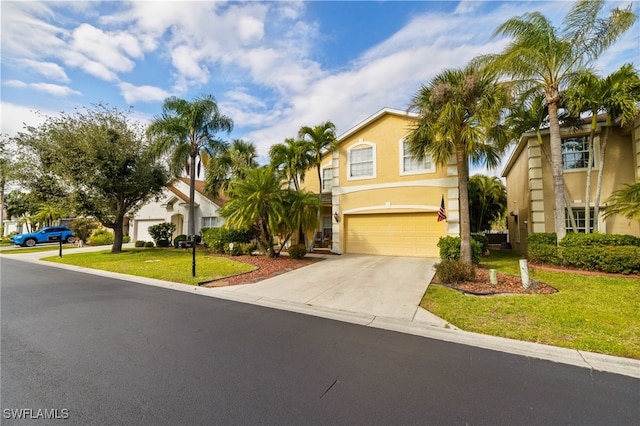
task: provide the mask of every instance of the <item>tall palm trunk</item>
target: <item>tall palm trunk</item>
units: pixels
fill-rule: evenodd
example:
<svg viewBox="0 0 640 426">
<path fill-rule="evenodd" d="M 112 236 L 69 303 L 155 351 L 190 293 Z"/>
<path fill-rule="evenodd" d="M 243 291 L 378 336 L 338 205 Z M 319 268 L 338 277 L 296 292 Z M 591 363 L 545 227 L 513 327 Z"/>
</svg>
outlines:
<svg viewBox="0 0 640 426">
<path fill-rule="evenodd" d="M 606 123 L 608 124 L 604 127 L 600 150 L 600 160 L 598 174 L 597 178 L 596 191 L 594 201 L 594 230 L 598 231 L 598 226 L 599 208 L 601 195 L 603 174 L 605 163 L 605 158 L 606 148 L 608 140 L 609 130 L 610 129 L 609 122 Z M 606 120 L 609 121 L 609 118 Z"/>
<path fill-rule="evenodd" d="M 190 190 L 189 194 L 190 199 L 189 204 L 189 222 L 188 224 L 189 238 L 195 238 L 195 185 L 196 163 L 197 152 L 193 153 L 192 151 L 190 158 Z"/>
<path fill-rule="evenodd" d="M 559 95 L 556 90 L 555 95 L 547 96 L 549 112 L 550 150 L 551 151 L 552 171 L 554 194 L 554 224 L 558 242 L 562 240 L 566 234 L 566 216 L 564 206 L 564 186 L 562 156 L 562 144 L 558 114 L 558 103 Z"/>
<path fill-rule="evenodd" d="M 468 187 L 469 173 L 468 156 L 463 148 L 456 148 L 456 159 L 458 170 L 458 179 L 459 199 L 460 217 L 459 221 L 460 225 L 461 246 L 460 249 L 460 260 L 464 263 L 471 264 L 472 260 L 470 238 L 471 240 L 470 224 Z M 462 147 L 462 144 L 457 145 Z"/>
<path fill-rule="evenodd" d="M 588 146 L 588 159 L 587 172 L 585 186 L 585 233 L 590 233 L 590 215 L 591 193 L 591 180 L 593 157 L 593 152 L 594 148 L 593 143 L 595 135 L 595 129 L 597 118 L 595 113 L 592 122 L 591 129 L 589 137 Z"/>
</svg>

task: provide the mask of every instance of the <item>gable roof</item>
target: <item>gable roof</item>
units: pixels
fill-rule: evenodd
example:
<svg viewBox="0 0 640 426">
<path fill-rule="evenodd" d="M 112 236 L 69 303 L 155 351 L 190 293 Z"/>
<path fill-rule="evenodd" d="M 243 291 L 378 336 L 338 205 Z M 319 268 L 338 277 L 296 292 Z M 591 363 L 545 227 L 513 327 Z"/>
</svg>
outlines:
<svg viewBox="0 0 640 426">
<path fill-rule="evenodd" d="M 194 189 L 201 195 L 219 207 L 221 207 L 226 203 L 226 199 L 222 197 L 213 197 L 208 194 L 205 190 L 205 181 L 199 180 L 195 180 Z M 167 188 L 187 204 L 189 203 L 189 194 L 184 193 L 174 186 L 172 185 Z M 188 186 L 190 186 L 190 179 L 185 177 L 181 177 L 177 179 L 179 180 Z"/>
<path fill-rule="evenodd" d="M 385 115 L 393 115 L 410 118 L 417 118 L 419 114 L 412 113 L 405 111 L 397 109 L 389 108 L 383 108 L 359 123 L 341 135 L 337 137 L 338 144 L 345 139 L 374 122 Z"/>
</svg>

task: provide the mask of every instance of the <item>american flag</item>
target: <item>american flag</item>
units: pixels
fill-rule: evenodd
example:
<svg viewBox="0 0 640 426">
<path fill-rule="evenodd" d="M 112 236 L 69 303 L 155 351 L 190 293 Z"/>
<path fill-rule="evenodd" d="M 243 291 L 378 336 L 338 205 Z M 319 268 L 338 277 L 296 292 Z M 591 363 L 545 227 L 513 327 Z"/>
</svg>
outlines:
<svg viewBox="0 0 640 426">
<path fill-rule="evenodd" d="M 439 222 L 443 220 L 446 220 L 447 217 L 445 213 L 445 209 L 444 196 L 442 196 L 440 208 L 439 208 L 437 221 Z"/>
</svg>

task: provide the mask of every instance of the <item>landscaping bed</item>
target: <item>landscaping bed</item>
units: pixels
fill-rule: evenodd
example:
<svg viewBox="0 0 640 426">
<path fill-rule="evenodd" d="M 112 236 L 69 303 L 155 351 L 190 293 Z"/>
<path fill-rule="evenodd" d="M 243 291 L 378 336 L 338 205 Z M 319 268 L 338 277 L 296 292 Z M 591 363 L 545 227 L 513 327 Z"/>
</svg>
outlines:
<svg viewBox="0 0 640 426">
<path fill-rule="evenodd" d="M 232 260 L 253 265 L 257 267 L 255 270 L 245 273 L 210 282 L 201 286 L 206 287 L 219 287 L 235 285 L 255 283 L 293 270 L 319 261 L 322 259 L 314 258 L 293 259 L 286 256 L 282 256 L 275 258 L 270 258 L 266 256 L 250 256 L 246 255 L 236 256 L 232 256 L 216 255 L 216 256 L 228 258 Z"/>
<path fill-rule="evenodd" d="M 432 283 L 454 289 L 466 294 L 482 296 L 502 294 L 554 294 L 558 290 L 538 280 L 530 279 L 530 287 L 526 290 L 522 285 L 522 281 L 520 277 L 502 273 L 497 273 L 497 285 L 491 284 L 489 277 L 489 270 L 482 268 L 476 268 L 476 276 L 474 280 L 460 283 L 452 283 L 448 284 L 440 283 L 436 274 Z"/>
</svg>

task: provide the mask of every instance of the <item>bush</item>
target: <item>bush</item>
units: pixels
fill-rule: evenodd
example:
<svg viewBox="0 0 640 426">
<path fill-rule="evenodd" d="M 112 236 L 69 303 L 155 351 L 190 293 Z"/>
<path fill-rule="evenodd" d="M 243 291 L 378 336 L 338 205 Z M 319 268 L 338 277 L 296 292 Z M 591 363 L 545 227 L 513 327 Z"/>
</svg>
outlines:
<svg viewBox="0 0 640 426">
<path fill-rule="evenodd" d="M 481 253 L 483 254 L 487 252 L 489 244 L 489 240 L 488 237 L 483 234 L 478 233 L 474 233 L 472 234 L 471 235 L 472 239 L 480 243 L 481 247 Z"/>
<path fill-rule="evenodd" d="M 129 235 L 123 235 L 123 243 L 129 243 L 131 239 Z"/>
<path fill-rule="evenodd" d="M 217 253 L 224 253 L 228 248 L 229 243 L 250 243 L 254 236 L 253 232 L 246 230 L 242 230 L 226 228 L 207 228 L 203 235 L 204 242 L 210 251 Z"/>
<path fill-rule="evenodd" d="M 307 250 L 304 244 L 298 244 L 290 247 L 289 247 L 287 251 L 290 257 L 294 259 L 301 259 L 307 254 Z"/>
<path fill-rule="evenodd" d="M 96 220 L 88 218 L 77 218 L 70 222 L 69 227 L 74 233 L 75 237 L 81 241 L 86 244 L 91 235 L 99 226 L 99 224 Z"/>
<path fill-rule="evenodd" d="M 557 245 L 557 238 L 556 233 L 535 233 L 530 235 L 526 239 L 527 245 L 535 244 Z"/>
<path fill-rule="evenodd" d="M 251 243 L 241 243 L 240 245 L 242 254 L 247 255 L 252 255 L 252 254 L 257 248 L 257 246 L 255 244 Z"/>
<path fill-rule="evenodd" d="M 460 251 L 461 237 L 448 236 L 446 237 L 441 237 L 438 243 L 440 258 L 443 260 L 460 260 Z M 472 238 L 470 242 L 471 246 L 472 263 L 479 264 L 482 254 L 482 248 L 481 243 Z"/>
<path fill-rule="evenodd" d="M 593 234 L 573 233 L 569 233 L 558 243 L 562 247 L 610 246 L 635 246 L 640 247 L 640 238 L 629 235 L 609 234 L 591 233 Z"/>
<path fill-rule="evenodd" d="M 148 230 L 149 233 L 158 247 L 169 247 L 171 244 L 173 232 L 177 229 L 175 224 L 170 222 L 164 222 L 149 227 Z"/>
<path fill-rule="evenodd" d="M 147 248 L 152 248 L 154 247 L 154 243 L 151 241 L 147 241 L 149 242 L 145 242 L 144 247 Z"/>
<path fill-rule="evenodd" d="M 141 240 L 137 240 L 139 241 L 136 241 L 134 245 L 138 248 L 146 246 L 145 245 L 145 241 Z"/>
<path fill-rule="evenodd" d="M 224 249 L 224 253 L 233 256 L 238 256 L 242 254 L 241 243 L 233 242 L 228 244 L 227 244 Z"/>
<path fill-rule="evenodd" d="M 114 238 L 113 234 L 109 230 L 102 228 L 104 229 L 99 229 L 94 232 L 92 236 L 88 238 L 87 243 L 92 246 L 103 245 L 109 245 L 113 244 Z"/>
<path fill-rule="evenodd" d="M 464 282 L 472 280 L 475 278 L 475 269 L 474 265 L 467 264 L 457 260 L 443 260 L 442 262 L 435 265 L 436 272 L 440 281 L 447 284 Z"/>
</svg>

